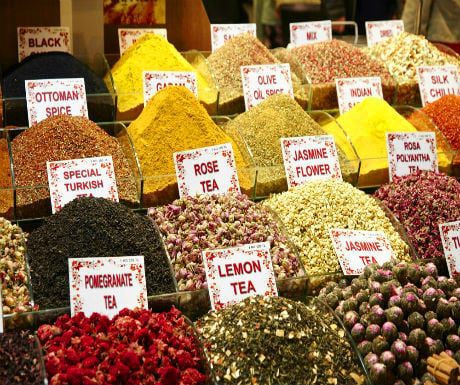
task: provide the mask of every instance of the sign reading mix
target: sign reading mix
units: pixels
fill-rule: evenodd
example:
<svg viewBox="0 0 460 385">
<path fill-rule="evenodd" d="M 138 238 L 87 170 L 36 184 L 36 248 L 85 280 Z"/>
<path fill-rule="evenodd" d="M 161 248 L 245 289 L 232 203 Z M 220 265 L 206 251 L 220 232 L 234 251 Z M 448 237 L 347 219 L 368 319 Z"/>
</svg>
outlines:
<svg viewBox="0 0 460 385">
<path fill-rule="evenodd" d="M 187 72 L 165 71 L 151 72 L 153 71 L 144 71 L 143 74 L 144 106 L 145 106 L 152 96 L 162 89 L 168 86 L 183 86 L 187 88 L 198 98 L 197 79 L 196 72 Z"/>
<path fill-rule="evenodd" d="M 68 27 L 17 27 L 18 53 L 18 60 L 19 62 L 28 56 L 32 55 L 32 54 L 57 51 L 71 53 L 71 45 L 70 32 Z"/>
<path fill-rule="evenodd" d="M 449 272 L 450 277 L 452 278 L 456 275 L 460 274 L 460 221 L 439 224 L 440 233 L 445 256 Z"/>
<path fill-rule="evenodd" d="M 365 22 L 366 34 L 367 39 L 367 43 L 369 47 L 375 45 L 388 38 L 399 34 L 404 32 L 404 25 L 403 20 L 387 20 L 385 21 L 371 21 Z"/>
<path fill-rule="evenodd" d="M 344 78 L 336 79 L 336 89 L 340 113 L 342 115 L 353 107 L 367 97 L 371 96 L 383 99 L 383 95 L 381 81 L 380 77 L 362 77 L 360 78 Z"/>
<path fill-rule="evenodd" d="M 120 56 L 122 56 L 126 50 L 144 35 L 150 33 L 156 34 L 162 36 L 167 41 L 167 30 L 164 28 L 119 28 L 118 31 L 119 42 Z"/>
<path fill-rule="evenodd" d="M 332 40 L 332 24 L 330 20 L 326 20 L 324 21 L 304 22 L 294 23 L 290 23 L 290 43 L 294 46 L 299 46 L 307 44 L 317 43 L 318 42 Z"/>
<path fill-rule="evenodd" d="M 244 33 L 248 33 L 255 37 L 256 35 L 256 23 L 250 23 L 246 24 L 242 23 L 240 24 L 211 24 L 211 41 L 212 51 L 216 50 L 225 44 L 227 40 L 231 39 L 233 37 Z"/>
<path fill-rule="evenodd" d="M 417 74 L 419 83 L 419 87 L 423 106 L 433 102 L 445 95 L 456 95 L 460 96 L 460 86 L 458 70 L 456 66 L 426 66 L 417 68 Z"/>
</svg>

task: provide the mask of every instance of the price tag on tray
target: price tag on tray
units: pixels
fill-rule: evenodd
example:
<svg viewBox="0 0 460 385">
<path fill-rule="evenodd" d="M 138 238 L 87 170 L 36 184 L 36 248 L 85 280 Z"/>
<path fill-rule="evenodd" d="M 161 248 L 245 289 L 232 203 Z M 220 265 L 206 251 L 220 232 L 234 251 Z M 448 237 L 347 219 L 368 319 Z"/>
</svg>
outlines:
<svg viewBox="0 0 460 385">
<path fill-rule="evenodd" d="M 442 224 L 439 224 L 439 229 L 445 256 L 450 277 L 452 278 L 456 275 L 460 274 L 460 221 L 451 222 Z"/>
<path fill-rule="evenodd" d="M 384 21 L 371 21 L 365 22 L 366 33 L 367 43 L 369 47 L 375 45 L 388 38 L 399 34 L 404 32 L 404 25 L 403 20 L 388 20 Z"/>
<path fill-rule="evenodd" d="M 383 95 L 381 81 L 381 77 L 363 77 L 359 78 L 341 78 L 336 79 L 336 89 L 338 100 L 339 109 L 341 115 L 348 111 L 367 97 L 371 96 L 383 99 Z"/>
<path fill-rule="evenodd" d="M 167 41 L 167 28 L 119 28 L 118 31 L 119 42 L 120 56 L 122 56 L 126 50 L 144 35 L 150 33 L 157 34 L 161 36 Z"/>
<path fill-rule="evenodd" d="M 456 95 L 460 96 L 460 84 L 458 70 L 457 66 L 425 66 L 417 68 L 417 74 L 421 98 L 423 106 L 429 103 L 431 103 L 446 95 Z"/>
<path fill-rule="evenodd" d="M 144 71 L 143 74 L 144 107 L 150 99 L 152 97 L 160 90 L 168 86 L 183 86 L 189 89 L 198 99 L 197 78 L 196 72 L 187 72 L 165 71 L 160 71 L 156 72 L 150 71 Z"/>
<path fill-rule="evenodd" d="M 53 52 L 57 51 L 71 53 L 71 46 L 70 31 L 68 27 L 63 27 L 58 26 L 54 27 L 17 27 L 18 53 L 18 60 L 19 62 L 28 56 L 38 53 Z"/>
<path fill-rule="evenodd" d="M 256 23 L 241 23 L 239 24 L 211 24 L 211 41 L 212 51 L 216 50 L 225 44 L 227 40 L 231 39 L 233 37 L 244 33 L 248 33 L 253 36 L 256 36 Z"/>
<path fill-rule="evenodd" d="M 290 23 L 290 43 L 294 46 L 299 46 L 307 44 L 317 43 L 318 42 L 332 40 L 332 24 L 330 20 L 326 20 L 324 21 L 302 22 L 294 23 Z"/>
</svg>

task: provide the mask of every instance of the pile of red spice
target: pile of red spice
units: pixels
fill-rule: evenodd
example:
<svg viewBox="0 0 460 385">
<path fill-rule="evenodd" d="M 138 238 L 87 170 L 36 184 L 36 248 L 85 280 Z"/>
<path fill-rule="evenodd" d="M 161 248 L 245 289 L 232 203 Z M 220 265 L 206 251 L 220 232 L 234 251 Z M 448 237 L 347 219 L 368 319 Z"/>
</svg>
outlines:
<svg viewBox="0 0 460 385">
<path fill-rule="evenodd" d="M 38 336 L 44 349 L 46 370 L 51 385 L 61 384 L 82 385 L 96 384 L 105 385 L 111 384 L 136 385 L 193 385 L 204 384 L 207 378 L 204 373 L 204 366 L 200 357 L 200 345 L 194 334 L 193 328 L 174 306 L 168 313 L 153 313 L 148 310 L 135 311 L 126 309 L 122 310 L 113 320 L 95 313 L 89 318 L 80 313 L 71 318 L 67 315 L 60 317 L 54 325 L 42 325 L 38 330 Z"/>
</svg>

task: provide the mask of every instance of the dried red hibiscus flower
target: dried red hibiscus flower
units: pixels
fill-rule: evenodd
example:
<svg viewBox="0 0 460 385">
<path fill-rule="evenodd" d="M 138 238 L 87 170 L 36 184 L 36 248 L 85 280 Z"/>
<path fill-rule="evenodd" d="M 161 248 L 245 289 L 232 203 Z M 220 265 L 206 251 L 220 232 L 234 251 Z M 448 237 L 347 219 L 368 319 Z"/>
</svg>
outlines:
<svg viewBox="0 0 460 385">
<path fill-rule="evenodd" d="M 95 313 L 89 318 L 80 313 L 71 318 L 67 315 L 60 317 L 54 325 L 42 325 L 38 331 L 38 336 L 43 346 L 47 373 L 51 385 L 63 384 L 76 385 L 107 385 L 112 384 L 135 385 L 196 385 L 206 383 L 206 378 L 200 356 L 200 348 L 192 329 L 178 310 L 173 307 L 171 311 L 164 313 L 153 313 L 148 310 L 135 311 L 126 309 L 122 310 L 113 320 Z"/>
</svg>

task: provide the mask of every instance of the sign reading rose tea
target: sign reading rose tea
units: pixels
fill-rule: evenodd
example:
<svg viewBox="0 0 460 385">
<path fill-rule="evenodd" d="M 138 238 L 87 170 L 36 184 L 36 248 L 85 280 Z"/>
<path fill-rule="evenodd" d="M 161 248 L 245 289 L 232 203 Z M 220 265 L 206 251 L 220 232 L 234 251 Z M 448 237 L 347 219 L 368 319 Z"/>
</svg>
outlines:
<svg viewBox="0 0 460 385">
<path fill-rule="evenodd" d="M 336 89 L 340 113 L 342 115 L 353 107 L 367 97 L 371 96 L 383 99 L 383 95 L 381 81 L 380 77 L 362 77 L 360 78 L 346 78 L 336 79 Z"/>
<path fill-rule="evenodd" d="M 240 24 L 211 24 L 211 41 L 212 51 L 214 51 L 225 44 L 227 40 L 233 37 L 244 33 L 248 33 L 253 36 L 256 36 L 256 24 L 252 23 L 246 24 L 242 23 Z"/>
<path fill-rule="evenodd" d="M 232 146 L 229 142 L 221 145 L 206 147 L 193 150 L 175 153 L 173 155 L 175 166 L 179 192 L 180 196 L 193 195 L 207 193 L 216 194 L 214 193 L 240 192 L 240 188 L 238 178 Z"/>
<path fill-rule="evenodd" d="M 261 243 L 255 243 L 233 248 L 213 250 L 207 250 L 202 252 L 211 302 L 212 310 L 220 310 L 229 307 L 239 302 L 247 297 L 255 295 L 272 296 L 278 295 L 270 252 L 270 245 L 268 241 Z"/>
<path fill-rule="evenodd" d="M 280 138 L 286 175 L 289 188 L 300 185 L 313 180 L 330 178 L 335 179 L 342 180 L 342 176 L 338 159 L 334 138 L 331 134 L 322 136 L 308 136 L 302 137 Z"/>
<path fill-rule="evenodd" d="M 404 32 L 404 25 L 403 20 L 389 20 L 385 21 L 371 21 L 365 22 L 366 34 L 367 39 L 367 43 L 369 47 L 374 45 L 390 37 L 395 36 L 403 32 Z"/>
<path fill-rule="evenodd" d="M 294 23 L 290 23 L 290 43 L 294 46 L 298 46 L 325 41 L 332 40 L 332 24 L 330 20 L 324 20 L 326 21 L 302 22 Z"/>
<path fill-rule="evenodd" d="M 392 132 L 387 132 L 386 137 L 387 151 L 389 167 L 389 179 L 392 180 L 394 176 L 403 176 L 415 173 L 420 170 L 426 170 L 438 172 L 438 167 L 436 149 L 436 138 L 434 132 L 402 132 L 398 133 Z"/>
<path fill-rule="evenodd" d="M 124 308 L 133 309 L 138 307 L 144 309 L 148 308 L 144 261 L 144 256 L 128 256 L 124 257 L 92 258 L 68 258 L 71 313 L 72 317 L 80 311 L 89 317 L 95 312 L 105 315 L 111 318 Z"/>
<path fill-rule="evenodd" d="M 120 51 L 120 56 L 122 56 L 127 49 L 144 35 L 150 33 L 156 34 L 162 36 L 167 41 L 167 30 L 164 28 L 118 28 L 119 45 Z"/>
<path fill-rule="evenodd" d="M 118 202 L 118 196 L 117 187 L 112 157 L 106 156 L 104 157 L 99 157 L 47 162 L 47 170 L 52 210 L 53 214 L 60 210 L 66 204 L 76 198 L 88 196 L 95 197 L 102 197 L 113 201 Z"/>
<path fill-rule="evenodd" d="M 19 62 L 28 56 L 32 55 L 32 54 L 57 51 L 71 53 L 71 45 L 70 32 L 68 27 L 17 27 L 18 51 L 18 58 Z"/>
<path fill-rule="evenodd" d="M 439 224 L 440 233 L 445 256 L 449 272 L 450 277 L 453 278 L 453 276 L 460 274 L 460 221 Z"/>
<path fill-rule="evenodd" d="M 25 80 L 25 84 L 29 126 L 30 126 L 52 116 L 60 115 L 81 116 L 88 117 L 88 113 L 84 78 L 68 78 L 66 79 Z"/>
<path fill-rule="evenodd" d="M 460 96 L 460 86 L 458 70 L 456 66 L 425 66 L 417 68 L 417 73 L 422 103 L 424 107 L 428 103 L 432 103 L 443 96 L 448 95 L 456 95 Z"/>
<path fill-rule="evenodd" d="M 196 72 L 187 72 L 165 71 L 152 72 L 150 71 L 144 71 L 143 74 L 144 106 L 145 106 L 152 96 L 162 89 L 168 86 L 183 86 L 187 88 L 198 98 L 197 81 Z"/>
<path fill-rule="evenodd" d="M 394 254 L 390 244 L 384 232 L 341 229 L 329 229 L 329 233 L 342 270 L 345 275 L 360 275 L 364 270 L 367 265 L 374 263 L 382 264 L 389 261 L 394 258 Z"/>
<path fill-rule="evenodd" d="M 287 94 L 292 98 L 294 97 L 291 78 L 290 64 L 272 64 L 268 65 L 240 66 L 241 71 L 245 105 L 246 111 L 260 103 L 271 95 L 280 94 Z"/>
</svg>

